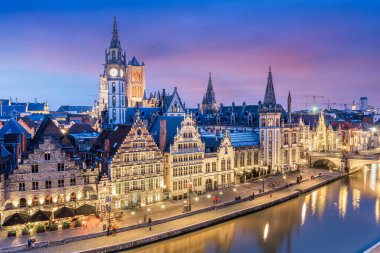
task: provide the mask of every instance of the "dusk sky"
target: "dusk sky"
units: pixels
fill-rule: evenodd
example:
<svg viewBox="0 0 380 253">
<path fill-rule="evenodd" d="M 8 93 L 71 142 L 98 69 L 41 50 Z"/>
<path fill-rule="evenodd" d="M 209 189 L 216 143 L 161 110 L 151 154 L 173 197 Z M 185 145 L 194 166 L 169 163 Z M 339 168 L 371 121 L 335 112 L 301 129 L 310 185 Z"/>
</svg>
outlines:
<svg viewBox="0 0 380 253">
<path fill-rule="evenodd" d="M 111 39 L 113 16 L 117 17 L 121 42 L 129 59 L 135 56 L 147 65 L 147 93 L 164 88 L 171 92 L 176 85 L 187 106 L 194 107 L 200 102 L 206 89 L 209 71 L 211 72 L 218 105 L 222 102 L 226 105 L 243 103 L 254 104 L 263 99 L 268 67 L 272 67 L 275 88 L 278 102 L 285 105 L 287 93 L 291 89 L 295 109 L 304 109 L 306 100 L 311 103 L 312 99 L 307 95 L 318 95 L 327 97 L 319 101 L 351 104 L 353 100 L 358 101 L 360 96 L 367 96 L 371 105 L 380 106 L 379 90 L 380 84 L 380 1 L 286 1 L 282 0 L 240 1 L 82 1 L 38 1 L 0 1 L 0 98 L 17 98 L 21 101 L 47 100 L 52 110 L 63 104 L 78 105 L 91 105 L 94 99 L 98 99 L 98 78 L 103 69 L 104 52 Z"/>
</svg>

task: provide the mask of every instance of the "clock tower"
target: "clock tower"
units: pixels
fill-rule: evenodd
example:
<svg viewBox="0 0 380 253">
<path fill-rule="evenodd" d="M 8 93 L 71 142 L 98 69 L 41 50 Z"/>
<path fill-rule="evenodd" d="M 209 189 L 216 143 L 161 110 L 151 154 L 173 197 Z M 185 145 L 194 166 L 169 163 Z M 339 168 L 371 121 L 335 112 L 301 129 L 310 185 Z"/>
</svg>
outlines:
<svg viewBox="0 0 380 253">
<path fill-rule="evenodd" d="M 101 122 L 103 127 L 126 123 L 125 122 L 126 97 L 125 95 L 126 85 L 125 79 L 126 65 L 125 54 L 121 47 L 117 27 L 116 16 L 114 20 L 112 37 L 109 48 L 105 51 L 105 58 L 104 73 L 100 76 L 99 89 L 99 110 L 102 116 Z"/>
</svg>

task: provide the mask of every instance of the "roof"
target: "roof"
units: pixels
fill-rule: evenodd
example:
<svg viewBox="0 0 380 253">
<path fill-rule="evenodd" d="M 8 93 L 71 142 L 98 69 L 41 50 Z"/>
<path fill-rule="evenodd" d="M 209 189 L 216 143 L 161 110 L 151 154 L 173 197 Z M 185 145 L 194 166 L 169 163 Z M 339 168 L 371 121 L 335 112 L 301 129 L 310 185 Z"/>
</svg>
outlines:
<svg viewBox="0 0 380 253">
<path fill-rule="evenodd" d="M 69 128 L 69 134 L 87 133 L 91 133 L 96 131 L 88 124 L 86 123 L 77 123 L 73 125 Z"/>
<path fill-rule="evenodd" d="M 159 145 L 160 122 L 162 120 L 166 120 L 166 142 L 165 151 L 169 151 L 168 150 L 170 146 L 174 141 L 174 138 L 177 133 L 177 128 L 180 128 L 181 124 L 185 117 L 181 116 L 157 116 L 150 129 L 149 130 L 153 138 L 157 145 Z"/>
<path fill-rule="evenodd" d="M 58 108 L 57 112 L 78 112 L 76 113 L 91 112 L 92 110 L 92 106 L 74 106 L 66 105 L 62 105 Z"/>
<path fill-rule="evenodd" d="M 61 132 L 59 129 L 48 115 L 47 117 L 45 117 L 38 129 L 33 139 L 34 143 L 36 143 L 46 136 L 59 137 L 63 134 Z"/>
<path fill-rule="evenodd" d="M 44 111 L 45 109 L 45 103 L 28 103 L 28 111 Z"/>
<path fill-rule="evenodd" d="M 125 112 L 125 118 L 126 124 L 133 124 L 135 118 L 136 112 L 138 109 L 140 113 L 140 117 L 143 121 L 147 120 L 150 125 L 152 119 L 152 116 L 155 114 L 161 114 L 162 116 L 162 108 L 160 107 L 147 107 L 139 108 L 133 107 L 131 108 L 127 108 Z"/>
<path fill-rule="evenodd" d="M 206 153 L 212 152 L 216 152 L 220 144 L 223 139 L 219 136 L 215 135 L 211 136 L 212 135 L 205 135 L 200 137 L 205 146 Z"/>
<path fill-rule="evenodd" d="M 232 145 L 232 146 L 236 147 L 247 146 L 256 146 L 260 145 L 260 141 L 259 134 L 254 132 L 248 131 L 246 132 L 234 132 L 228 133 L 228 135 L 230 138 Z"/>
<path fill-rule="evenodd" d="M 141 66 L 139 62 L 137 60 L 135 56 L 133 56 L 133 57 L 129 62 L 128 64 L 134 66 Z"/>
<path fill-rule="evenodd" d="M 97 151 L 98 150 L 104 151 L 105 141 L 107 139 L 109 140 L 110 150 L 110 157 L 113 157 L 119 147 L 122 143 L 132 127 L 132 125 L 117 125 L 112 129 L 104 129 L 100 134 L 95 142 L 92 147 L 93 151 Z"/>
<path fill-rule="evenodd" d="M 1 154 L 0 158 L 3 159 L 8 156 L 12 155 L 11 154 L 1 143 L 0 146 L 0 152 L 1 152 L 0 156 Z"/>
<path fill-rule="evenodd" d="M 18 122 L 15 119 L 11 118 L 0 130 L 0 139 L 3 139 L 5 134 L 13 133 L 14 134 L 25 134 L 26 137 L 29 138 L 31 137 L 31 134 Z"/>
</svg>

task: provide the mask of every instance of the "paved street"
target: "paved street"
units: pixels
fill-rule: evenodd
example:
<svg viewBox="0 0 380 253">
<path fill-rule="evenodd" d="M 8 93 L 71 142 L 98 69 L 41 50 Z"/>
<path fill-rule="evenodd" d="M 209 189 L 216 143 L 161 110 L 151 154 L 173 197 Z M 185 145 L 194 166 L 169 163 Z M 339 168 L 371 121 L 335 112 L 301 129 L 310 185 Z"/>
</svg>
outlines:
<svg viewBox="0 0 380 253">
<path fill-rule="evenodd" d="M 251 201 L 241 203 L 210 212 L 206 212 L 177 220 L 163 223 L 155 226 L 154 230 L 148 233 L 145 228 L 139 229 L 135 229 L 132 234 L 128 231 L 119 233 L 115 236 L 108 237 L 106 243 L 121 243 L 118 241 L 134 240 L 140 237 L 162 232 L 199 221 L 217 216 L 227 212 L 232 212 L 246 206 L 259 205 L 270 200 L 268 196 L 263 196 Z M 124 211 L 122 217 L 116 221 L 118 227 L 124 227 L 142 223 L 145 213 L 155 221 L 182 214 L 184 201 L 166 201 L 136 210 Z M 258 193 L 262 186 L 262 180 L 258 180 L 251 183 L 240 184 L 233 187 L 224 189 L 204 194 L 197 200 L 193 199 L 192 211 L 194 211 L 212 206 L 213 205 L 211 196 L 216 195 L 220 196 L 220 202 L 216 205 L 223 205 L 223 203 L 234 200 L 236 196 L 246 197 L 252 195 L 252 192 Z M 42 233 L 34 236 L 37 242 L 51 242 L 68 238 L 102 231 L 102 221 L 93 217 L 86 219 L 87 227 L 51 232 Z M 105 245 L 103 240 L 95 238 L 82 241 L 74 242 L 66 244 L 62 247 L 63 252 L 69 252 L 81 249 L 86 249 L 85 245 L 93 247 L 99 247 Z M 299 173 L 287 175 L 286 180 L 281 176 L 277 176 L 265 179 L 265 190 L 281 187 L 287 183 L 294 183 Z M 10 246 L 18 246 L 26 243 L 27 236 L 13 238 L 3 238 L 0 243 L 2 248 L 6 248 Z M 303 169 L 303 178 L 306 179 L 321 172 L 324 178 L 330 177 L 338 174 L 335 172 L 331 173 L 325 170 L 311 169 Z M 305 182 L 300 185 L 296 185 L 283 191 L 272 194 L 274 198 L 279 198 L 288 194 L 298 187 L 306 187 L 322 179 L 319 178 L 314 180 Z M 49 252 L 45 248 L 38 251 Z M 57 246 L 54 250 L 61 249 L 61 246 Z M 69 251 L 67 247 L 71 247 Z"/>
</svg>

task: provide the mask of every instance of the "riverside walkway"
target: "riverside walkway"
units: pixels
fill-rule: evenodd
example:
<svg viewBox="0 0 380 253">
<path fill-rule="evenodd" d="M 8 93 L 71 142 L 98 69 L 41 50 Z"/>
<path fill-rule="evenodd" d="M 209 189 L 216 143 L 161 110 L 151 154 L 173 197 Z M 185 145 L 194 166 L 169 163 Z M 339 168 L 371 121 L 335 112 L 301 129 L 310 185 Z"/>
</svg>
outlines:
<svg viewBox="0 0 380 253">
<path fill-rule="evenodd" d="M 141 245 L 162 239 L 167 238 L 208 226 L 251 212 L 282 202 L 290 198 L 298 196 L 299 192 L 325 183 L 342 175 L 336 172 L 330 173 L 323 170 L 322 176 L 287 188 L 284 187 L 285 181 L 280 177 L 273 177 L 267 180 L 266 186 L 276 184 L 277 189 L 273 189 L 271 195 L 267 192 L 258 196 L 253 200 L 248 200 L 254 190 L 257 195 L 257 190 L 262 187 L 262 181 L 257 181 L 239 186 L 235 188 L 223 189 L 223 202 L 216 206 L 215 210 L 209 199 L 205 195 L 198 203 L 194 204 L 193 213 L 181 214 L 178 208 L 182 207 L 182 202 L 178 202 L 172 203 L 164 202 L 167 207 L 163 209 L 153 212 L 148 216 L 153 218 L 152 232 L 140 222 L 141 218 L 141 213 L 128 219 L 124 219 L 125 224 L 129 224 L 128 230 L 134 230 L 130 231 L 119 232 L 115 235 L 107 237 L 98 237 L 104 235 L 104 232 L 93 230 L 93 233 L 98 233 L 97 237 L 93 238 L 80 240 L 76 241 L 76 237 L 84 234 L 81 229 L 66 231 L 49 232 L 36 238 L 38 243 L 38 248 L 33 249 L 33 252 L 87 252 L 104 252 L 135 247 Z M 3 251 L 18 251 L 27 249 L 24 244 L 28 237 L 20 237 L 18 246 L 16 241 L 10 241 L 11 237 L 1 242 L 1 247 Z M 319 170 L 310 169 L 303 172 L 305 178 L 310 178 L 310 175 L 319 174 Z M 296 175 L 289 175 L 285 183 L 294 183 Z M 238 203 L 234 203 L 233 198 L 238 195 L 242 197 L 242 201 Z M 73 241 L 67 243 L 63 238 L 70 238 L 66 241 Z"/>
</svg>

